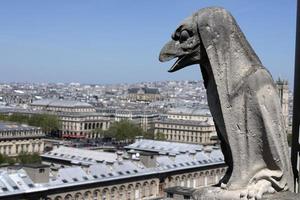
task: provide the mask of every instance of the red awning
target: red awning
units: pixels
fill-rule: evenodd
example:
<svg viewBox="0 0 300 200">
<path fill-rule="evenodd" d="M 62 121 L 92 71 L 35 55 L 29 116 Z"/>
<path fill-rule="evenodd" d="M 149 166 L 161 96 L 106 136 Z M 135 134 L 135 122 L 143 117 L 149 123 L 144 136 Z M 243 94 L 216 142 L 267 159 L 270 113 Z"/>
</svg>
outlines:
<svg viewBox="0 0 300 200">
<path fill-rule="evenodd" d="M 76 139 L 81 138 L 87 138 L 85 136 L 77 135 L 71 135 L 65 134 L 61 137 L 66 138 L 78 138 Z"/>
</svg>

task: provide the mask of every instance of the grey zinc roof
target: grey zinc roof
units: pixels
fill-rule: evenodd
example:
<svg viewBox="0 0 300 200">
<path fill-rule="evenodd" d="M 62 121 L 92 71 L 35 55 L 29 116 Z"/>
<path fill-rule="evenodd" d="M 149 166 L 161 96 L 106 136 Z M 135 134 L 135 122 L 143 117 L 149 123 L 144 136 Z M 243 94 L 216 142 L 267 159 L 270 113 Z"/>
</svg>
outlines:
<svg viewBox="0 0 300 200">
<path fill-rule="evenodd" d="M 56 184 L 70 183 L 81 182 L 86 181 L 94 179 L 89 175 L 80 167 L 71 167 L 67 168 L 60 168 L 57 174 L 57 179 L 56 179 L 52 182 L 50 182 L 51 185 Z"/>
<path fill-rule="evenodd" d="M 83 185 L 89 183 L 98 183 L 108 181 L 118 181 L 122 179 L 150 175 L 157 175 L 178 170 L 183 170 L 202 167 L 219 164 L 224 164 L 223 156 L 220 149 L 216 147 L 208 148 L 206 146 L 204 150 L 200 150 L 190 144 L 186 144 L 185 148 L 181 147 L 181 153 L 172 156 L 162 155 L 156 155 L 156 166 L 149 168 L 145 166 L 140 162 L 129 160 L 125 160 L 108 163 L 95 163 L 86 168 L 76 167 L 68 167 L 59 169 L 56 175 L 51 177 L 49 183 L 33 184 L 23 169 L 14 172 L 0 171 L 0 196 L 4 196 L 10 194 L 16 194 L 29 193 L 33 191 L 49 190 L 59 188 L 78 185 Z M 186 147 L 191 147 L 190 153 L 184 153 Z M 84 150 L 91 153 L 92 151 L 88 150 Z M 1 189 L 6 187 L 6 191 Z M 161 145 L 161 142 L 155 141 Z M 169 143 L 164 143 L 164 145 Z"/>
<path fill-rule="evenodd" d="M 179 125 L 196 126 L 200 126 L 204 127 L 211 126 L 215 126 L 211 124 L 206 121 L 202 121 L 188 120 L 173 119 L 169 118 L 162 118 L 157 121 L 164 124 L 172 124 Z"/>
<path fill-rule="evenodd" d="M 141 90 L 146 94 L 159 94 L 159 90 L 157 88 L 153 88 L 143 87 L 141 88 L 130 88 L 128 89 L 128 93 L 132 94 L 136 94 L 137 93 Z"/>
<path fill-rule="evenodd" d="M 15 131 L 24 130 L 22 131 L 29 130 L 36 130 L 41 128 L 37 127 L 36 127 L 23 124 L 19 124 L 10 122 L 6 122 L 0 121 L 0 131 L 12 131 L 17 130 Z"/>
<path fill-rule="evenodd" d="M 164 152 L 168 154 L 179 154 L 185 152 L 201 151 L 203 147 L 204 146 L 197 144 L 191 144 L 175 142 L 162 141 L 150 140 L 145 139 L 142 139 L 138 140 L 134 143 L 125 147 L 127 149 L 139 150 L 155 152 L 160 153 L 160 152 Z"/>
<path fill-rule="evenodd" d="M 92 105 L 84 102 L 68 100 L 54 99 L 41 99 L 43 100 L 38 100 L 33 102 L 31 105 L 38 106 L 42 106 L 59 107 L 93 107 Z"/>
<path fill-rule="evenodd" d="M 180 170 L 204 166 L 208 166 L 218 164 L 224 164 L 223 155 L 219 154 L 220 153 L 206 155 L 204 152 L 196 152 L 196 154 L 180 154 L 173 158 L 166 156 L 158 156 L 156 162 L 157 166 L 152 168 L 148 168 L 140 163 L 129 160 L 125 160 L 116 162 L 110 165 L 104 163 L 100 163 L 94 164 L 89 166 L 86 171 L 79 167 L 74 167 L 64 168 L 60 169 L 58 173 L 57 178 L 52 180 L 49 184 L 53 187 L 59 187 L 59 185 L 70 184 L 84 184 L 84 182 L 89 182 L 115 180 L 119 180 L 123 178 L 138 176 L 148 175 L 169 172 L 176 170 Z M 215 149 L 211 151 L 220 151 L 219 149 Z M 86 177 L 85 179 L 82 177 Z"/>
<path fill-rule="evenodd" d="M 134 175 L 141 172 L 145 172 L 149 170 L 144 167 L 144 165 L 141 169 L 141 166 L 134 163 L 132 161 L 124 160 L 125 161 L 117 162 L 116 162 L 112 165 L 111 166 L 103 163 L 95 164 L 90 166 L 89 169 L 90 174 L 95 178 L 105 179 L 108 178 L 132 175 Z"/>
<path fill-rule="evenodd" d="M 199 107 L 179 107 L 173 108 L 169 110 L 169 113 L 173 114 L 177 114 L 194 115 L 198 115 L 211 116 L 210 111 L 207 105 L 203 105 Z"/>
<path fill-rule="evenodd" d="M 74 162 L 79 162 L 88 164 L 92 164 L 98 162 L 115 162 L 117 158 L 117 155 L 113 153 L 106 152 L 94 151 L 76 148 L 61 146 L 59 148 L 53 149 L 53 150 L 43 154 L 42 157 L 54 158 Z"/>
<path fill-rule="evenodd" d="M 33 182 L 26 173 L 23 169 L 21 169 L 14 173 L 10 173 L 6 171 L 0 171 L 0 196 L 4 194 L 19 193 L 21 193 L 27 191 L 27 192 L 35 190 L 42 189 L 40 185 L 37 185 L 33 183 Z"/>
</svg>

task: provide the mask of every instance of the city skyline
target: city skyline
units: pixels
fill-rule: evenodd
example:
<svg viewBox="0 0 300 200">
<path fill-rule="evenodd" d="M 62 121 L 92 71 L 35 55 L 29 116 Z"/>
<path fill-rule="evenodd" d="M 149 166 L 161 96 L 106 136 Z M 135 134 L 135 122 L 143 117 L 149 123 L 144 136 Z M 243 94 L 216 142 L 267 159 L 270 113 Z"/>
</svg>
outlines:
<svg viewBox="0 0 300 200">
<path fill-rule="evenodd" d="M 201 80 L 200 70 L 193 66 L 174 74 L 166 73 L 172 63 L 159 63 L 158 58 L 159 51 L 181 19 L 201 8 L 214 5 L 218 5 L 227 8 L 236 18 L 247 38 L 265 66 L 269 69 L 275 80 L 279 77 L 288 80 L 291 85 L 293 84 L 296 1 L 285 1 L 281 0 L 276 2 L 272 1 L 253 1 L 249 2 L 233 1 L 229 2 L 219 1 L 201 1 L 197 2 L 167 1 L 162 2 L 156 1 L 138 1 L 134 2 L 124 1 L 92 1 L 86 2 L 52 1 L 47 2 L 29 1 L 16 3 L 13 1 L 1 3 L 0 22 L 2 29 L 0 33 L 0 64 L 2 71 L 0 78 L 2 82 L 62 82 L 67 83 L 74 82 L 94 84 L 108 84 L 146 82 L 169 80 Z"/>
</svg>

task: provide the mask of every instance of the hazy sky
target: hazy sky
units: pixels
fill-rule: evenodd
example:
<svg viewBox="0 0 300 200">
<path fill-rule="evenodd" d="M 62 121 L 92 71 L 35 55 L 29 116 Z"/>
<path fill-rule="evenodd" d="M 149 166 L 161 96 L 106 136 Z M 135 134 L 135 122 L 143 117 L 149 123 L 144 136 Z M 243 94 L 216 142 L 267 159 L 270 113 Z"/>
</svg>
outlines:
<svg viewBox="0 0 300 200">
<path fill-rule="evenodd" d="M 291 83 L 293 79 L 296 12 L 296 0 L 179 0 L 42 0 L 2 0 L 0 4 L 0 82 L 70 82 L 93 83 L 114 83 L 165 80 L 197 80 L 201 78 L 199 67 L 194 66 L 186 68 L 175 73 L 167 73 L 168 68 L 174 63 L 159 63 L 158 58 L 159 52 L 164 43 L 170 39 L 170 35 L 184 18 L 201 8 L 215 5 L 224 7 L 231 11 L 247 38 L 265 66 L 270 70 L 274 78 L 282 77 L 288 79 Z"/>
</svg>

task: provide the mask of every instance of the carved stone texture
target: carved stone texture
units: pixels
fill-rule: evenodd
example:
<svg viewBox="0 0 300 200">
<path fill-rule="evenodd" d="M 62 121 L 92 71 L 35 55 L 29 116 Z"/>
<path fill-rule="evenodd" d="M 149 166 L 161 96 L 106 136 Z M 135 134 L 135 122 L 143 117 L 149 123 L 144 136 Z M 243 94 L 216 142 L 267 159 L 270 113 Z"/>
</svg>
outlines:
<svg viewBox="0 0 300 200">
<path fill-rule="evenodd" d="M 200 188 L 202 189 L 198 189 L 193 195 L 194 199 L 197 200 L 225 200 L 240 199 L 237 192 L 235 191 L 224 191 L 220 188 Z M 267 194 L 262 197 L 262 200 L 299 200 L 300 198 L 300 194 L 298 194 L 290 192 L 278 192 L 280 193 Z"/>
<path fill-rule="evenodd" d="M 278 191 L 286 191 L 293 188 L 291 166 L 289 160 L 288 148 L 283 119 L 279 99 L 274 82 L 268 70 L 264 67 L 238 26 L 235 20 L 229 12 L 222 8 L 217 7 L 203 8 L 183 21 L 172 35 L 172 40 L 165 45 L 161 51 L 159 59 L 163 62 L 175 58 L 179 58 L 168 72 L 173 72 L 193 64 L 200 64 L 205 87 L 207 91 L 208 103 L 213 116 L 228 170 L 218 185 L 220 191 L 234 191 L 238 198 L 250 199 L 255 198 L 260 199 L 263 194 Z"/>
</svg>

